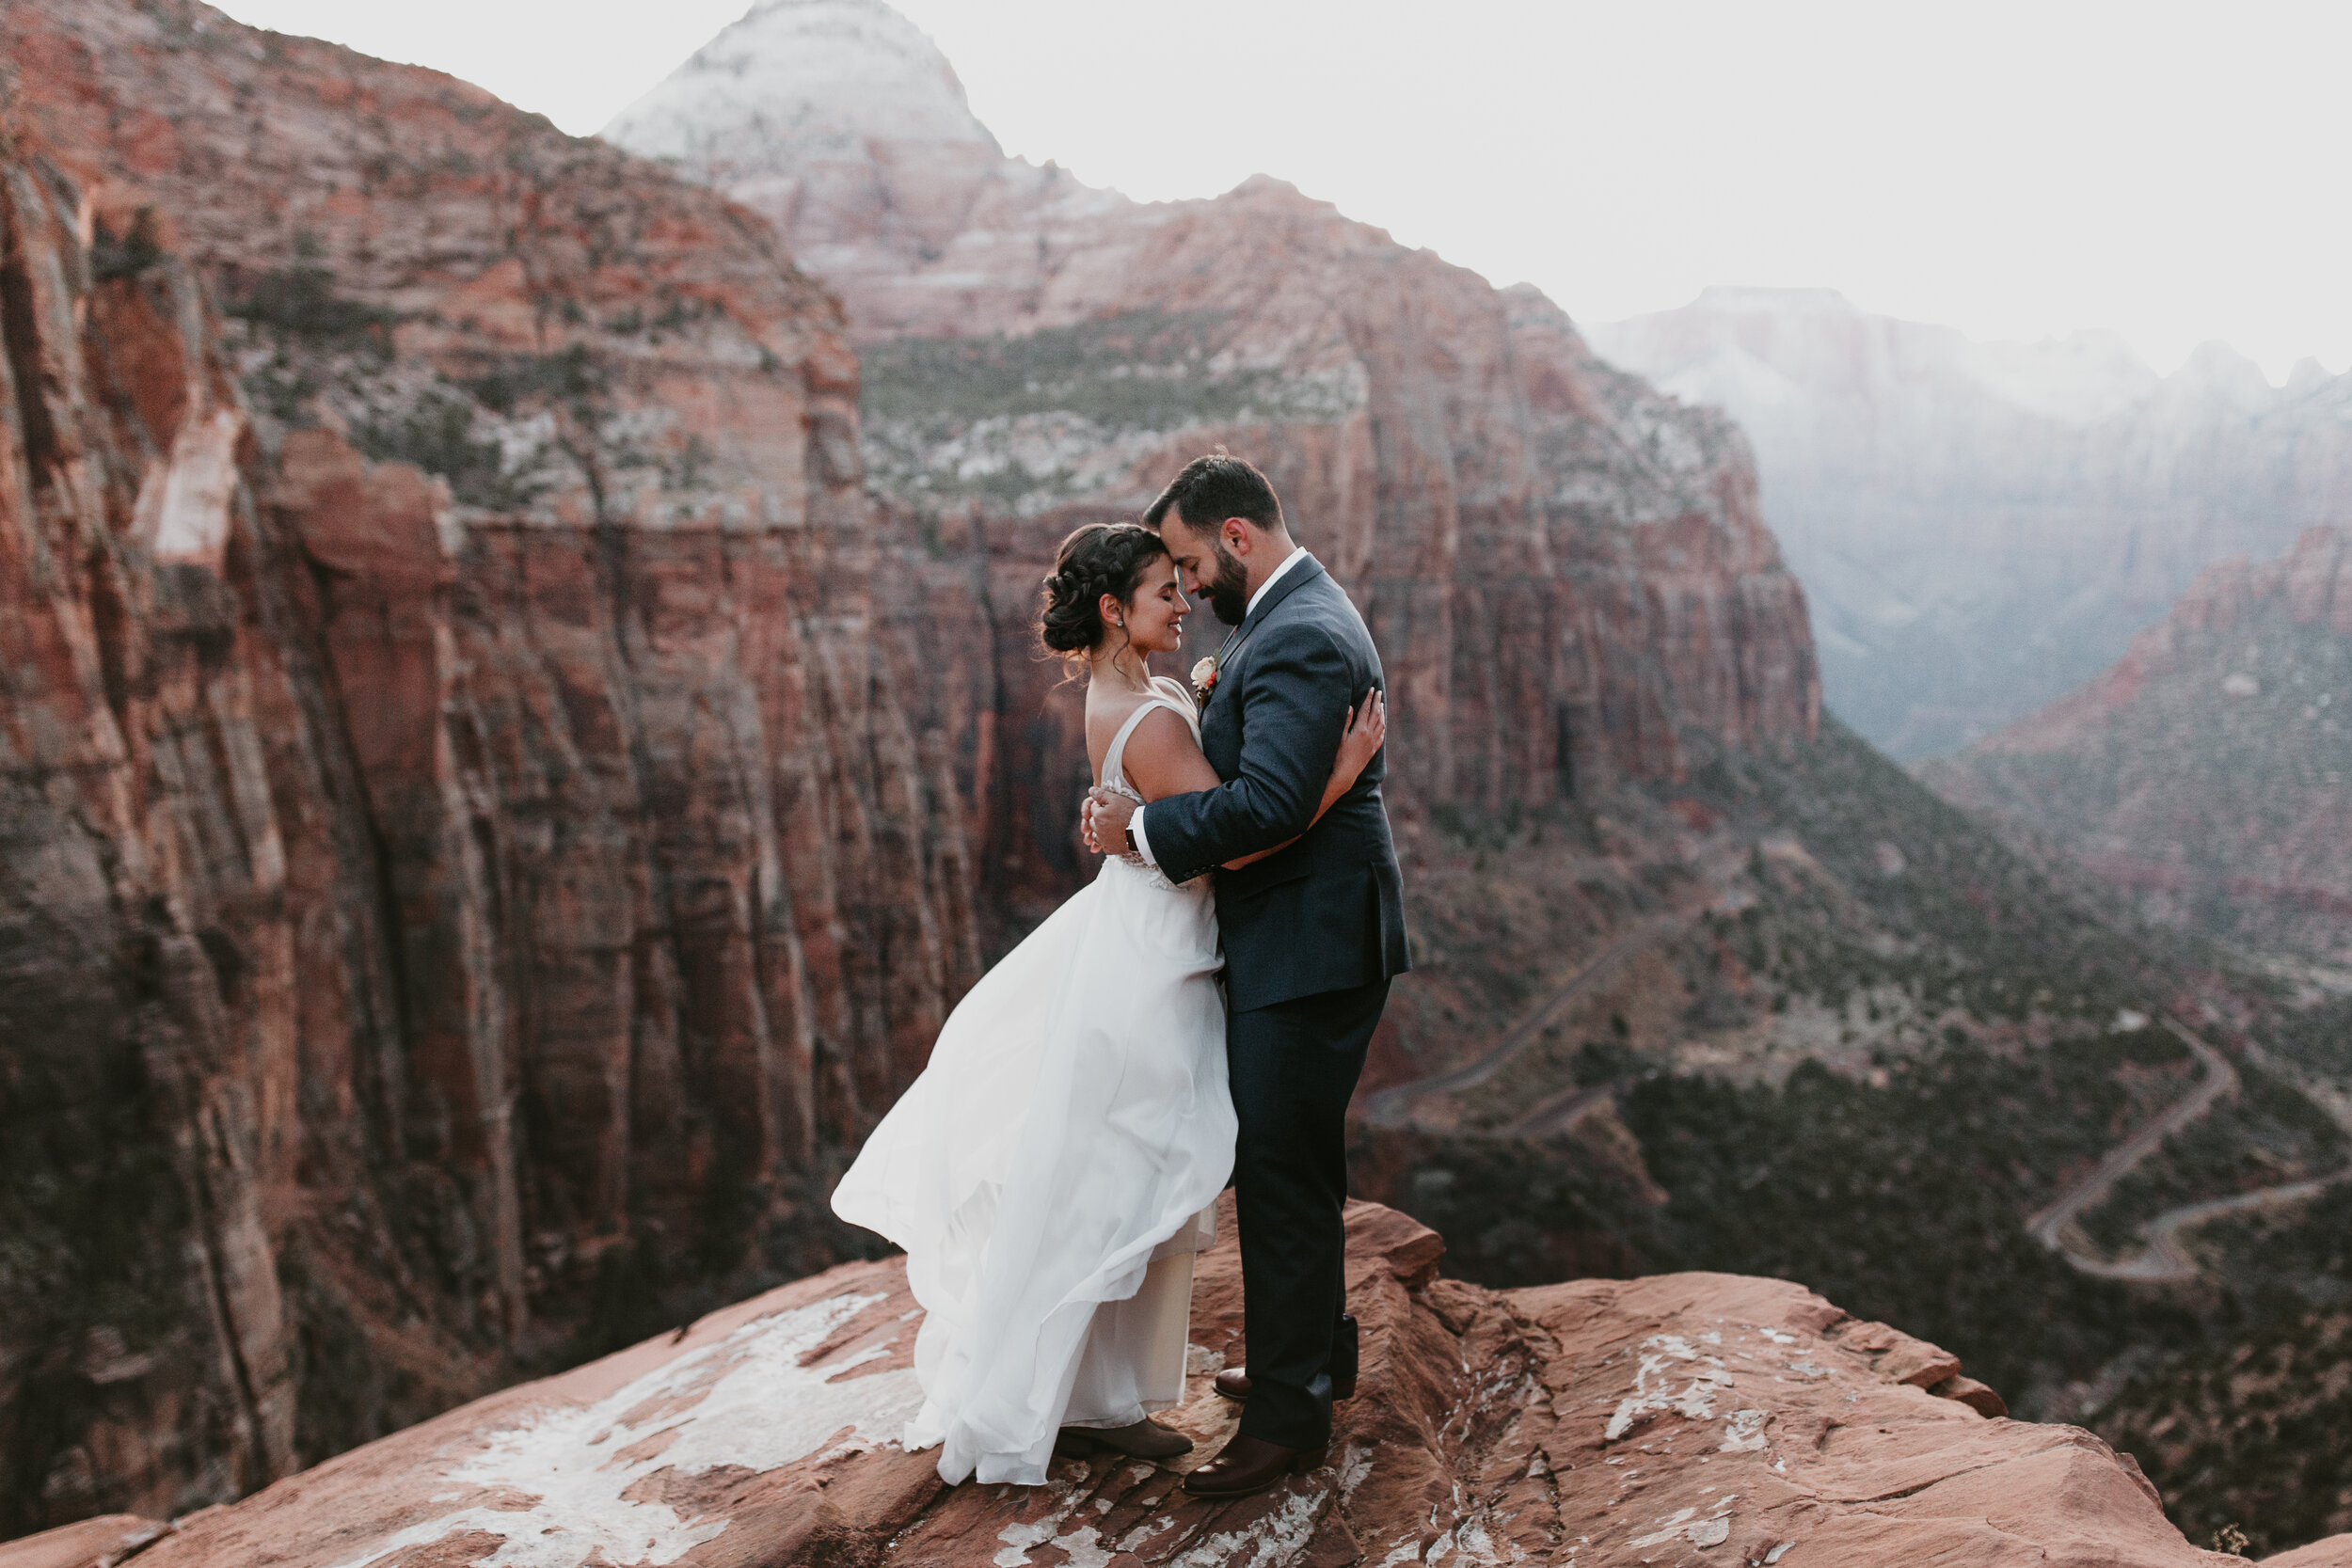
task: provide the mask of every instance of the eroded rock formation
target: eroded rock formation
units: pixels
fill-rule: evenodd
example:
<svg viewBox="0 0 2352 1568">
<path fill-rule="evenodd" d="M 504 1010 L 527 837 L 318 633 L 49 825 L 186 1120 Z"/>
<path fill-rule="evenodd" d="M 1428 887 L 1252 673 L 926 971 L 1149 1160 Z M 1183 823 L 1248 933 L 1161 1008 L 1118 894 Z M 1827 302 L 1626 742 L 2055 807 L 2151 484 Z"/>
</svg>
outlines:
<svg viewBox="0 0 2352 1568">
<path fill-rule="evenodd" d="M 301 931 L 287 893 L 326 846 L 272 807 L 291 696 L 232 579 L 252 570 L 244 414 L 218 357 L 200 288 L 183 268 L 160 261 L 133 274 L 87 244 L 91 212 L 79 186 L 14 125 L 0 170 L 0 1065 L 8 1117 L 0 1138 L 0 1446 L 13 1471 L 0 1498 L 0 1528 L 88 1512 L 91 1501 L 175 1500 L 189 1484 L 218 1494 L 259 1483 L 292 1466 L 295 1445 L 295 1345 L 264 1196 L 292 1179 L 299 1150 Z"/>
<path fill-rule="evenodd" d="M 2167 1568 L 2235 1561 L 2184 1542 L 2132 1462 L 2079 1429 L 2016 1422 L 1944 1352 L 1785 1283 L 1706 1273 L 1493 1291 L 1439 1276 L 1440 1239 L 1388 1209 L 1351 1207 L 1349 1303 L 1364 1330 L 1361 1393 L 1342 1407 L 1330 1465 L 1257 1497 L 1214 1505 L 1186 1498 L 1178 1480 L 1233 1432 L 1236 1411 L 1209 1388 L 1214 1370 L 1241 1355 L 1239 1260 L 1230 1234 L 1202 1259 L 1194 1297 L 1189 1400 L 1166 1418 L 1197 1443 L 1174 1466 L 1072 1456 L 1043 1488 L 941 1487 L 930 1453 L 905 1453 L 895 1437 L 919 1399 L 910 1360 L 918 1316 L 898 1262 L 851 1264 L 775 1291 L 557 1379 L 496 1395 L 181 1526 L 143 1550 L 151 1568 L 494 1560 L 527 1545 L 532 1562 L 565 1566 L 597 1561 L 1289 1565 L 1367 1562 L 1778 1564 L 1895 1568 L 1928 1562 Z M 87 1568 L 99 1560 L 76 1536 L 0 1548 L 0 1568 Z M 89 1526 L 102 1546 L 141 1531 L 136 1519 Z"/>
<path fill-rule="evenodd" d="M 680 1281 L 805 1266 L 826 1164 L 880 1113 L 979 964 L 967 808 L 977 709 L 952 682 L 926 683 L 902 623 L 918 591 L 884 570 L 856 451 L 856 371 L 831 299 L 793 270 L 761 223 L 712 196 L 439 76 L 238 26 L 199 5 L 9 4 L 5 293 L 9 452 L 0 507 L 6 796 L 0 798 L 0 1036 L 8 1257 L 0 1269 L 0 1530 L 123 1506 L 167 1513 L 222 1498 L 630 1326 Z"/>
</svg>

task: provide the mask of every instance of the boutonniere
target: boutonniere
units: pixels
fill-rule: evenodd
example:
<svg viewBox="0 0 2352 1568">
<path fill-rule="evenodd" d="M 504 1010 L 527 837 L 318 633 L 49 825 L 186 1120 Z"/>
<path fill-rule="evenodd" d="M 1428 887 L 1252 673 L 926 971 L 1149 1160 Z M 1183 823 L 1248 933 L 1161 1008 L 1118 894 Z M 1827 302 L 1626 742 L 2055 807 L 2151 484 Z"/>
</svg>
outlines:
<svg viewBox="0 0 2352 1568">
<path fill-rule="evenodd" d="M 1213 655 L 1201 657 L 1190 671 L 1190 679 L 1197 705 L 1205 707 L 1211 698 L 1219 676 L 1219 658 Z"/>
</svg>

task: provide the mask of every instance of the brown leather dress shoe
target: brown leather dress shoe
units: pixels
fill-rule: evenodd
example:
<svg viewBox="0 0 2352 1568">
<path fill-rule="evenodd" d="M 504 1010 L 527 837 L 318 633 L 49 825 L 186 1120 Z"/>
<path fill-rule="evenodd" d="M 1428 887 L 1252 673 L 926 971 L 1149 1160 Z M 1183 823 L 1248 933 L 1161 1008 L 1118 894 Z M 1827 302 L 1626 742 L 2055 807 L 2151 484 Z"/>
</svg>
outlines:
<svg viewBox="0 0 2352 1568">
<path fill-rule="evenodd" d="M 1327 1460 L 1327 1449 L 1301 1449 L 1283 1447 L 1244 1434 L 1235 1435 L 1217 1457 L 1189 1473 L 1184 1480 L 1184 1488 L 1191 1496 L 1207 1498 L 1223 1498 L 1248 1496 L 1271 1488 L 1289 1475 L 1307 1473 L 1322 1466 Z"/>
<path fill-rule="evenodd" d="M 1057 1448 L 1067 1448 L 1082 1455 L 1097 1448 L 1106 1448 L 1135 1458 L 1157 1461 L 1177 1457 L 1189 1452 L 1194 1444 L 1181 1433 L 1148 1418 L 1118 1428 L 1061 1428 L 1057 1437 Z"/>
</svg>

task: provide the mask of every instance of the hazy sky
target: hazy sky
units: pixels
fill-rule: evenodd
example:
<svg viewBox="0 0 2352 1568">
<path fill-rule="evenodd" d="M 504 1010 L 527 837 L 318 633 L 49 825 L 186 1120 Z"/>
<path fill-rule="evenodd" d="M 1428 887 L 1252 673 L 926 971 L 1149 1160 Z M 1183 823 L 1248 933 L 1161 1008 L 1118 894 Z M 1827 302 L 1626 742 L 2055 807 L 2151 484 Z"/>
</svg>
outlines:
<svg viewBox="0 0 2352 1568">
<path fill-rule="evenodd" d="M 1575 315 L 1599 321 L 1685 303 L 1706 283 L 1833 286 L 1867 309 L 2010 338 L 2113 326 L 2166 372 L 2203 339 L 2228 340 L 2280 378 L 2300 356 L 2352 369 L 2352 122 L 2345 119 L 2352 8 L 2344 0 L 2088 3 L 1587 0 L 901 0 L 900 8 L 938 40 L 1005 149 L 1147 199 L 1216 194 L 1262 170 L 1502 283 L 1532 279 Z M 735 0 L 225 0 L 238 18 L 447 70 L 588 135 L 744 8 Z"/>
</svg>

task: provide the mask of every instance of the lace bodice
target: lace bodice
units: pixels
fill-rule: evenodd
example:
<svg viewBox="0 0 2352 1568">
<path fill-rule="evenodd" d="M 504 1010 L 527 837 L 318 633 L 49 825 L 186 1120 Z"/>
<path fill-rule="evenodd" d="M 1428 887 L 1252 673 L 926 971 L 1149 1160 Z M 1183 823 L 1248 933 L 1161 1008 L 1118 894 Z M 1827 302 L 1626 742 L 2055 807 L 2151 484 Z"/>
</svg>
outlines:
<svg viewBox="0 0 2352 1568">
<path fill-rule="evenodd" d="M 1185 689 L 1169 677 L 1160 676 L 1152 679 L 1155 694 L 1139 705 L 1124 722 L 1104 754 L 1100 785 L 1142 805 L 1144 799 L 1123 774 L 1124 748 L 1136 727 L 1155 708 L 1166 707 L 1178 713 L 1185 721 L 1198 744 L 1201 736 L 1199 711 Z M 1158 885 L 1174 891 L 1179 885 L 1168 881 L 1155 867 L 1147 865 L 1138 855 L 1121 854 L 1115 857 L 1146 875 Z"/>
</svg>

